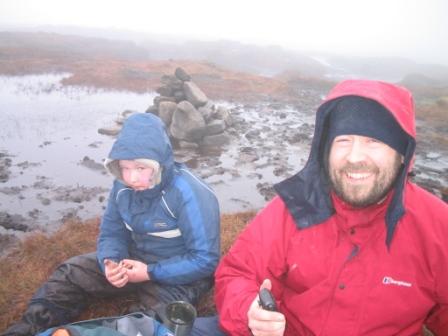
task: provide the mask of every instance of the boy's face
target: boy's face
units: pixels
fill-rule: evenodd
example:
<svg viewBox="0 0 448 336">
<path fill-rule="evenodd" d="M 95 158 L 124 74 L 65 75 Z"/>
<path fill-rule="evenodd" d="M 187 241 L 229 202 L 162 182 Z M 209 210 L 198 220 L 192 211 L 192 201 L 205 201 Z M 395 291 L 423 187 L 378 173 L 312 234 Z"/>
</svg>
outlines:
<svg viewBox="0 0 448 336">
<path fill-rule="evenodd" d="M 140 191 L 148 189 L 153 187 L 154 183 L 153 179 L 154 175 L 154 169 L 139 162 L 132 160 L 119 160 L 119 165 L 124 182 L 130 187 L 135 190 Z"/>
<path fill-rule="evenodd" d="M 355 135 L 342 135 L 336 137 L 332 144 L 329 156 L 329 174 L 331 183 L 334 191 L 346 202 L 356 207 L 364 207 L 381 201 L 386 195 L 392 187 L 395 180 L 400 170 L 403 158 L 399 153 L 384 143 L 372 138 Z"/>
</svg>

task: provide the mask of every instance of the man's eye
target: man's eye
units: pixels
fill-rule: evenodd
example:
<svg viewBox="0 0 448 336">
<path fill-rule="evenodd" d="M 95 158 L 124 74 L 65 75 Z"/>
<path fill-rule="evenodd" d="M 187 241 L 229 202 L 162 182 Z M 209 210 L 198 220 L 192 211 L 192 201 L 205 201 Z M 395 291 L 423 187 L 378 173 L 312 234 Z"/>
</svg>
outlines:
<svg viewBox="0 0 448 336">
<path fill-rule="evenodd" d="M 382 142 L 376 139 L 372 138 L 371 137 L 368 141 L 369 143 L 374 144 L 382 143 Z"/>
<path fill-rule="evenodd" d="M 350 139 L 348 138 L 337 138 L 335 141 L 335 142 L 340 143 L 346 143 L 350 141 Z"/>
</svg>

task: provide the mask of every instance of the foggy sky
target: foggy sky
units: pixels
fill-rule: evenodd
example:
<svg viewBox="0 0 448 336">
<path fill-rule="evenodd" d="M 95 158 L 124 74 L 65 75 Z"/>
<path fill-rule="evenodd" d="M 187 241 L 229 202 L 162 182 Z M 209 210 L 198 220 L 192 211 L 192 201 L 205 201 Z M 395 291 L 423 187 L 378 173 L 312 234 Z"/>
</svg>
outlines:
<svg viewBox="0 0 448 336">
<path fill-rule="evenodd" d="M 278 45 L 295 50 L 338 53 L 345 55 L 372 56 L 391 56 L 404 57 L 418 62 L 448 64 L 448 1 L 444 0 L 260 0 L 169 0 L 71 0 L 0 0 L 0 25 L 71 25 L 96 28 L 112 28 L 208 40 L 225 39 L 262 45 Z"/>
</svg>

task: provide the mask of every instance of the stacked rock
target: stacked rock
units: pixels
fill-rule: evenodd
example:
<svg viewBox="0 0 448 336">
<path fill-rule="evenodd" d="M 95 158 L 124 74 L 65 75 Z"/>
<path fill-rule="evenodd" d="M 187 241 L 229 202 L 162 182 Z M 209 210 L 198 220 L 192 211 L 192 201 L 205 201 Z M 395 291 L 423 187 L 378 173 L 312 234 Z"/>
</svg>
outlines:
<svg viewBox="0 0 448 336">
<path fill-rule="evenodd" d="M 227 108 L 221 107 L 217 107 L 209 101 L 204 92 L 191 80 L 191 76 L 183 69 L 179 67 L 175 71 L 174 75 L 166 75 L 162 76 L 161 81 L 162 85 L 156 91 L 159 95 L 154 98 L 153 105 L 148 108 L 146 112 L 158 115 L 164 122 L 171 137 L 177 140 L 180 147 L 185 148 L 195 148 L 201 146 L 220 146 L 229 142 L 229 136 L 226 132 L 227 128 L 232 125 L 231 116 Z"/>
</svg>

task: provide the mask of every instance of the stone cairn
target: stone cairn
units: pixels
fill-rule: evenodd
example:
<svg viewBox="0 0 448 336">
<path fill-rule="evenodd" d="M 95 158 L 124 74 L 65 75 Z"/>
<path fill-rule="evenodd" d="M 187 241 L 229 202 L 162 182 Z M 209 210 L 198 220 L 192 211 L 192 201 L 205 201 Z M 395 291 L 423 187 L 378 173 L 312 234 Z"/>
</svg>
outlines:
<svg viewBox="0 0 448 336">
<path fill-rule="evenodd" d="M 177 144 L 182 148 L 197 148 L 200 146 L 209 146 L 214 147 L 221 146 L 229 142 L 230 138 L 226 131 L 228 127 L 232 126 L 232 119 L 228 109 L 221 106 L 216 106 L 210 102 L 204 92 L 191 80 L 191 76 L 182 68 L 178 67 L 175 71 L 174 75 L 162 75 L 161 80 L 162 86 L 158 87 L 156 91 L 159 95 L 154 98 L 153 103 L 145 112 L 152 113 L 159 116 L 165 124 L 170 137 L 176 140 Z"/>
</svg>

